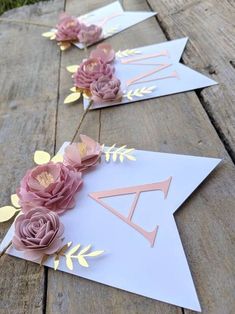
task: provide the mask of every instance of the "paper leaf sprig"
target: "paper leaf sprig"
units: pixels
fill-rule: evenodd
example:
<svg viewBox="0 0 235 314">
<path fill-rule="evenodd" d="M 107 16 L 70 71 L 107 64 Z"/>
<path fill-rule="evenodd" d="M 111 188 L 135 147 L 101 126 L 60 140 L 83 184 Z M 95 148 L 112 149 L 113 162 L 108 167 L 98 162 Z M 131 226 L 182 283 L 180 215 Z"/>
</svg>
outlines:
<svg viewBox="0 0 235 314">
<path fill-rule="evenodd" d="M 118 25 L 116 26 L 115 26 L 106 30 L 104 33 L 104 37 L 106 37 L 110 36 L 114 34 L 119 30 L 120 26 Z"/>
<path fill-rule="evenodd" d="M 116 57 L 120 58 L 129 56 L 137 54 L 141 54 L 141 52 L 135 49 L 127 49 L 125 50 L 121 50 L 123 51 L 119 50 L 120 51 L 116 52 Z"/>
<path fill-rule="evenodd" d="M 83 267 L 89 267 L 89 265 L 86 259 L 88 257 L 95 257 L 99 256 L 105 252 L 102 250 L 98 250 L 91 252 L 88 251 L 91 249 L 91 245 L 86 246 L 86 247 L 81 250 L 80 251 L 81 244 L 77 244 L 66 253 L 67 249 L 71 247 L 72 243 L 73 242 L 70 242 L 63 246 L 61 250 L 55 254 L 54 261 L 54 270 L 57 270 L 59 266 L 60 261 L 60 257 L 65 257 L 66 262 L 66 266 L 69 270 L 73 270 L 73 260 L 77 260 L 79 264 Z"/>
<path fill-rule="evenodd" d="M 68 104 L 77 101 L 83 94 L 83 97 L 87 97 L 86 93 L 78 88 L 74 86 L 75 87 L 70 88 L 70 90 L 72 93 L 67 96 L 64 100 L 64 104 Z M 71 66 L 67 66 L 66 68 L 68 72 L 73 74 L 76 73 L 79 67 L 79 65 L 69 65 Z"/>
<path fill-rule="evenodd" d="M 105 156 L 106 163 L 107 162 L 109 162 L 111 160 L 115 162 L 118 160 L 121 162 L 123 162 L 125 158 L 131 161 L 135 161 L 137 159 L 131 154 L 133 153 L 135 149 L 134 148 L 128 149 L 130 148 L 126 148 L 126 145 L 120 147 L 116 147 L 116 144 L 113 144 L 111 147 L 107 148 L 105 148 L 104 144 L 102 147 L 102 151 Z"/>
<path fill-rule="evenodd" d="M 133 99 L 133 97 L 142 97 L 146 94 L 149 94 L 153 92 L 153 91 L 156 87 L 157 86 L 152 86 L 150 87 L 146 87 L 138 88 L 134 90 L 130 90 L 125 94 L 122 96 L 132 101 Z"/>
<path fill-rule="evenodd" d="M 34 154 L 34 162 L 38 165 L 40 165 L 48 163 L 50 161 L 51 161 L 55 163 L 59 162 L 63 162 L 63 155 L 58 153 L 55 156 L 51 158 L 51 157 L 49 153 L 45 151 L 37 150 Z"/>
<path fill-rule="evenodd" d="M 10 205 L 1 207 L 0 210 L 0 223 L 5 222 L 9 220 L 13 217 L 15 216 L 15 214 L 20 212 L 21 210 L 21 208 L 19 204 L 19 199 L 17 195 L 16 194 L 12 194 L 11 197 L 11 202 L 12 206 Z"/>
<path fill-rule="evenodd" d="M 43 37 L 48 38 L 51 40 L 54 40 L 56 37 L 56 30 L 55 29 L 50 31 L 49 31 L 42 34 Z"/>
</svg>

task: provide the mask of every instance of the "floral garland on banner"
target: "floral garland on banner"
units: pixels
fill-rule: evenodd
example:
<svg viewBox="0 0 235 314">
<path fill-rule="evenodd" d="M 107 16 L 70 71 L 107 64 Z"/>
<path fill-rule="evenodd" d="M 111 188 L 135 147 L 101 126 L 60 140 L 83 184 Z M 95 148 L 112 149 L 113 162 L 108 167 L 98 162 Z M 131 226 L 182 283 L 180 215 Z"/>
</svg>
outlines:
<svg viewBox="0 0 235 314">
<path fill-rule="evenodd" d="M 12 206 L 5 206 L 0 209 L 0 222 L 6 221 L 12 218 L 15 214 L 19 212 L 14 223 L 15 230 L 13 238 L 9 244 L 3 251 L 0 256 L 4 254 L 11 245 L 17 250 L 23 251 L 26 257 L 41 264 L 45 262 L 47 258 L 54 256 L 54 270 L 58 268 L 61 256 L 66 259 L 66 265 L 71 271 L 73 268 L 73 259 L 76 259 L 81 266 L 88 267 L 87 258 L 96 257 L 104 253 L 104 250 L 92 251 L 90 253 L 91 244 L 82 249 L 80 243 L 71 248 L 72 242 L 63 243 L 64 227 L 60 220 L 60 216 L 65 214 L 75 206 L 75 195 L 79 192 L 82 187 L 83 181 L 83 176 L 87 170 L 95 169 L 101 161 L 101 156 L 104 155 L 106 162 L 115 161 L 136 160 L 132 153 L 135 149 L 128 149 L 124 146 L 117 148 L 115 144 L 108 148 L 102 145 L 85 135 L 80 135 L 81 142 L 77 143 L 72 141 L 65 149 L 64 155 L 58 154 L 52 158 L 49 153 L 42 151 L 36 151 L 34 155 L 34 160 L 37 166 L 27 171 L 20 183 L 20 187 L 17 190 L 11 197 Z M 86 113 L 85 111 L 80 122 L 79 128 Z"/>
<path fill-rule="evenodd" d="M 110 44 L 99 44 L 96 49 L 92 50 L 88 58 L 84 60 L 80 65 L 76 65 L 68 66 L 67 69 L 70 73 L 73 73 L 72 77 L 74 82 L 74 87 L 71 88 L 72 93 L 65 98 L 64 103 L 70 103 L 77 100 L 81 97 L 82 93 L 84 97 L 89 97 L 93 103 L 102 103 L 109 102 L 118 101 L 122 98 L 123 94 L 121 90 L 121 83 L 119 79 L 115 77 L 115 68 L 113 65 L 115 58 L 115 52 Z"/>
<path fill-rule="evenodd" d="M 63 51 L 67 49 L 74 43 L 82 43 L 85 47 L 94 43 L 102 39 L 102 27 L 93 24 L 87 25 L 79 20 L 78 18 L 69 15 L 63 12 L 60 16 L 59 21 L 55 28 L 48 32 L 43 33 L 42 36 L 50 39 L 51 40 L 56 40 L 61 50 Z"/>
</svg>

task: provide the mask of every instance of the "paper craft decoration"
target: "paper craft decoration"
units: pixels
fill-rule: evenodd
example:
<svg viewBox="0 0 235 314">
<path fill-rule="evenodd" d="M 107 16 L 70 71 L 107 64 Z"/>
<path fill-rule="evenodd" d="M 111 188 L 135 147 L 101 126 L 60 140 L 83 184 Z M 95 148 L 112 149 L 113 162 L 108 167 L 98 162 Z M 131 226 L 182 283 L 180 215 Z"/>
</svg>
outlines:
<svg viewBox="0 0 235 314">
<path fill-rule="evenodd" d="M 137 150 L 134 154 L 136 162 L 128 161 L 122 163 L 122 152 L 128 156 L 128 150 L 125 146 L 120 150 L 113 148 L 102 147 L 102 151 L 106 160 L 111 162 L 97 164 L 95 171 L 88 170 L 85 175 L 85 183 L 76 200 L 76 207 L 61 216 L 61 220 L 65 227 L 64 234 L 65 239 L 70 239 L 75 246 L 70 250 L 71 244 L 67 243 L 61 258 L 55 258 L 49 257 L 43 264 L 50 267 L 92 280 L 151 298 L 197 311 L 201 310 L 193 282 L 174 218 L 174 214 L 181 205 L 219 163 L 220 159 L 161 153 Z M 86 246 L 81 253 L 79 243 L 87 244 L 92 243 L 95 252 L 101 248 L 105 252 L 91 262 L 89 269 L 87 263 L 90 246 Z M 12 225 L 0 246 L 1 251 L 13 237 L 14 229 Z M 20 258 L 28 259 L 20 252 L 10 247 L 7 253 Z M 64 143 L 59 152 L 60 157 L 69 143 Z M 82 261 L 82 263 L 75 263 L 76 259 Z M 81 153 L 84 147 L 80 146 Z"/>
<path fill-rule="evenodd" d="M 77 18 L 81 25 L 73 25 L 74 22 L 71 18 L 66 20 L 62 21 L 62 27 L 60 27 L 60 22 L 57 29 L 53 29 L 50 31 L 42 34 L 42 36 L 49 38 L 52 40 L 58 40 L 61 50 L 65 50 L 70 47 L 72 42 L 76 47 L 81 49 L 94 43 L 100 41 L 124 30 L 155 15 L 155 12 L 132 12 L 124 11 L 120 3 L 117 1 L 110 4 L 88 13 Z M 61 31 L 58 37 L 58 30 Z"/>
<path fill-rule="evenodd" d="M 215 81 L 187 67 L 179 62 L 188 39 L 180 39 L 153 45 L 132 49 L 119 50 L 115 53 L 111 46 L 107 44 L 99 44 L 96 49 L 91 51 L 90 56 L 79 65 L 70 65 L 66 69 L 73 74 L 74 87 L 71 89 L 72 93 L 66 98 L 65 103 L 73 102 L 80 98 L 82 92 L 84 97 L 84 108 L 87 108 L 92 99 L 93 103 L 89 109 L 98 109 L 104 107 L 129 103 L 141 100 L 187 91 L 217 84 Z"/>
</svg>

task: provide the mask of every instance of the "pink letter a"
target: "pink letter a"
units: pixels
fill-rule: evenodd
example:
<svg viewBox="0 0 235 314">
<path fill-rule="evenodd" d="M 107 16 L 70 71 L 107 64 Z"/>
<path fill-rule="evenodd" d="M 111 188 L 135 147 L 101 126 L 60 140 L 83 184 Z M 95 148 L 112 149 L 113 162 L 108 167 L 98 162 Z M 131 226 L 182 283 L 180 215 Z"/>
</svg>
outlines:
<svg viewBox="0 0 235 314">
<path fill-rule="evenodd" d="M 172 177 L 170 177 L 167 180 L 160 182 L 125 188 L 116 189 L 107 191 L 97 192 L 90 193 L 89 196 L 92 198 L 105 208 L 112 212 L 115 215 L 133 228 L 144 236 L 150 243 L 151 247 L 153 247 L 155 240 L 157 234 L 158 226 L 152 231 L 147 231 L 138 225 L 132 222 L 132 218 L 141 192 L 154 191 L 159 190 L 163 192 L 165 199 L 167 196 L 170 185 Z M 103 198 L 123 195 L 127 195 L 129 194 L 135 194 L 134 200 L 129 211 L 128 217 L 123 215 L 101 200 Z"/>
</svg>

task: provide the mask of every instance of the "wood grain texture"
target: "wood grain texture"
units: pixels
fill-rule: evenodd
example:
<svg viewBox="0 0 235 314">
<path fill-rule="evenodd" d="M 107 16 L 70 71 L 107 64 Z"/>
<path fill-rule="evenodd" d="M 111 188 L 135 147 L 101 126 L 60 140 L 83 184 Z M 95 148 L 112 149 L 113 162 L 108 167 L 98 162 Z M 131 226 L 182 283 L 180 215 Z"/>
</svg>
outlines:
<svg viewBox="0 0 235 314">
<path fill-rule="evenodd" d="M 208 0 L 204 1 L 192 0 L 147 0 L 151 7 L 159 12 L 158 18 L 164 31 L 169 39 L 174 39 L 186 36 L 190 38 L 186 52 L 183 56 L 184 63 L 205 74 L 210 76 L 220 84 L 203 90 L 199 94 L 204 107 L 235 162 L 235 93 L 234 89 L 235 83 L 235 25 L 234 21 L 235 11 L 235 2 L 228 0 Z"/>
<path fill-rule="evenodd" d="M 0 22 L 1 53 L 0 92 L 0 185 L 1 192 L 0 197 L 0 205 L 10 204 L 10 194 L 14 192 L 26 170 L 33 166 L 32 156 L 36 149 L 44 149 L 53 154 L 54 148 L 58 80 L 59 54 L 41 35 L 45 28 L 24 24 Z M 26 313 L 43 314 L 45 294 L 44 288 L 46 283 L 45 270 L 32 263 L 7 256 L 0 258 L 0 314 L 13 313 L 21 314 Z M 7 12 L 1 17 L 12 19 L 18 19 L 27 21 L 56 22 L 58 11 L 62 9 L 61 0 L 48 3 L 25 7 Z M 0 225 L 0 239 L 2 239 L 12 222 Z"/>
</svg>

